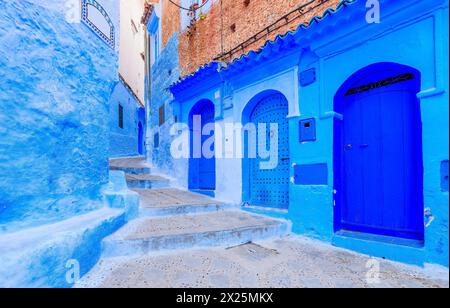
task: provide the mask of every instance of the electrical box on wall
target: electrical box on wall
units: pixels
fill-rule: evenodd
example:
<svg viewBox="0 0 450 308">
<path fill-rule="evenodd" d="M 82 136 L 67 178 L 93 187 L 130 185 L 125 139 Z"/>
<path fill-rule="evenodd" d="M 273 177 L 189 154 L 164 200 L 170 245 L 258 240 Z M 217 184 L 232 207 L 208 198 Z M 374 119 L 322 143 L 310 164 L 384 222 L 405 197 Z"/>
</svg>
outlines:
<svg viewBox="0 0 450 308">
<path fill-rule="evenodd" d="M 300 83 L 302 87 L 305 87 L 312 84 L 316 81 L 316 69 L 314 68 L 307 70 L 300 73 Z"/>
<path fill-rule="evenodd" d="M 316 141 L 316 121 L 314 118 L 310 118 L 312 119 L 301 120 L 299 124 L 300 128 L 299 127 L 300 133 L 300 142 L 311 142 Z"/>
<path fill-rule="evenodd" d="M 328 185 L 328 167 L 326 163 L 318 163 L 320 164 L 302 165 L 293 164 L 294 174 L 294 184 L 297 185 L 307 186 L 322 185 Z"/>
</svg>

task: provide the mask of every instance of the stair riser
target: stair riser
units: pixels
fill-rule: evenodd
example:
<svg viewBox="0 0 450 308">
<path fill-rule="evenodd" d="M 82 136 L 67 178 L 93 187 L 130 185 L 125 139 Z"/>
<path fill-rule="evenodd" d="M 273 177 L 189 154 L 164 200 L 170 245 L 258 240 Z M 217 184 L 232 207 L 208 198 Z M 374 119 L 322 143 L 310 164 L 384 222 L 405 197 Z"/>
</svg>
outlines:
<svg viewBox="0 0 450 308">
<path fill-rule="evenodd" d="M 139 180 L 127 180 L 127 182 L 128 188 L 133 189 L 153 189 L 166 188 L 170 187 L 170 182 L 168 181 L 159 181 Z"/>
<path fill-rule="evenodd" d="M 144 208 L 140 208 L 139 213 L 139 217 L 154 217 L 171 216 L 175 216 L 192 214 L 207 213 L 224 211 L 229 210 L 236 210 L 240 208 L 238 206 L 228 205 L 210 205 L 200 206 L 196 205 L 188 206 L 185 205 L 177 207 L 158 208 L 152 209 Z"/>
<path fill-rule="evenodd" d="M 276 237 L 280 237 L 286 235 L 290 232 L 291 227 L 289 223 L 281 223 L 262 227 L 258 227 L 225 231 L 208 232 L 202 233 L 184 235 L 162 236 L 149 238 L 144 240 L 113 240 L 107 239 L 103 241 L 103 257 L 110 257 L 129 256 L 138 255 L 145 255 L 160 251 L 206 247 L 225 246 L 234 246 L 254 241 L 263 240 Z"/>
<path fill-rule="evenodd" d="M 118 171 L 122 171 L 126 173 L 127 174 L 150 174 L 151 172 L 151 168 L 135 168 L 117 167 L 110 167 L 111 170 Z"/>
</svg>

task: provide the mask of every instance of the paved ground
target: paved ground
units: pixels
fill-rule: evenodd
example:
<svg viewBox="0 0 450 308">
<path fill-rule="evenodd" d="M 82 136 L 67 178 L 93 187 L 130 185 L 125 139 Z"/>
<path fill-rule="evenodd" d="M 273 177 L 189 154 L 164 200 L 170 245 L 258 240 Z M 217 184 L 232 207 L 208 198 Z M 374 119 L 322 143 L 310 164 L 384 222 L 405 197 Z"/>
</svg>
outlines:
<svg viewBox="0 0 450 308">
<path fill-rule="evenodd" d="M 363 287 L 428 288 L 449 287 L 448 270 L 436 268 L 426 270 L 381 260 L 376 261 L 380 263 L 379 282 L 376 275 L 368 275 L 368 265 L 373 265 L 368 257 L 332 247 L 323 243 L 295 236 L 290 236 L 281 239 L 239 246 L 227 249 L 217 248 L 168 252 L 142 257 L 125 257 L 102 260 L 81 282 L 77 287 L 236 287 Z"/>
<path fill-rule="evenodd" d="M 301 237 L 289 236 L 277 240 L 263 241 L 257 240 L 282 236 L 288 233 L 289 223 L 244 212 L 205 196 L 175 189 L 158 187 L 167 180 L 151 174 L 151 166 L 141 158 L 110 160 L 110 168 L 125 171 L 128 185 L 141 196 L 139 217 L 103 241 L 103 260 L 80 282 L 79 287 L 290 287 L 449 287 L 448 271 L 425 270 L 381 260 L 373 260 L 366 256 L 360 255 Z M 199 247 L 244 243 L 251 239 L 258 244 L 248 244 L 227 248 L 194 248 Z M 167 251 L 174 248 L 186 250 Z"/>
</svg>

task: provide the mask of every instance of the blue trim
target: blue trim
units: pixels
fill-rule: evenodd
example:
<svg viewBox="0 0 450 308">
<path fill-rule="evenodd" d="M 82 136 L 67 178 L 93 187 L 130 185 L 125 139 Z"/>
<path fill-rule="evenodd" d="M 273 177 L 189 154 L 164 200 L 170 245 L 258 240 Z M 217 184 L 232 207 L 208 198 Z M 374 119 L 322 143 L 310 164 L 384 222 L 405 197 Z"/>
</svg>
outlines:
<svg viewBox="0 0 450 308">
<path fill-rule="evenodd" d="M 105 9 L 95 0 L 83 0 L 82 5 L 82 15 L 81 19 L 84 24 L 89 28 L 111 48 L 115 50 L 115 28 L 113 23 L 111 19 Z M 88 5 L 95 7 L 102 15 L 110 27 L 109 37 L 98 28 L 89 18 L 89 14 Z"/>
<path fill-rule="evenodd" d="M 147 28 L 149 33 L 153 33 L 157 31 L 159 27 L 159 18 L 156 14 L 155 10 L 153 10 L 152 14 L 147 24 Z"/>
<path fill-rule="evenodd" d="M 220 63 L 216 62 L 212 62 L 207 65 L 200 67 L 196 72 L 173 84 L 170 88 L 170 90 L 175 97 L 177 98 L 183 94 L 184 97 L 189 95 L 193 96 L 195 93 L 200 93 L 205 91 L 205 90 L 214 86 L 220 84 L 221 80 L 219 72 L 220 68 Z"/>
</svg>

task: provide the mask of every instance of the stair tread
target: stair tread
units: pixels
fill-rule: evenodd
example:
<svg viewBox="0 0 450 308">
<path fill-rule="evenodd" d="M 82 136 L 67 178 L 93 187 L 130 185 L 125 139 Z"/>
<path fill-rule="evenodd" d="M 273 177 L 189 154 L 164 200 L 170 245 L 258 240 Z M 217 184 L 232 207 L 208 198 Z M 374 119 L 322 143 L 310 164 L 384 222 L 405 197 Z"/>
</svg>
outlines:
<svg viewBox="0 0 450 308">
<path fill-rule="evenodd" d="M 168 181 L 170 180 L 161 176 L 148 174 L 126 174 L 126 180 L 129 181 Z"/>
<path fill-rule="evenodd" d="M 138 168 L 136 169 L 145 168 L 151 168 L 152 166 L 142 157 L 137 157 L 135 158 L 130 158 L 112 159 L 111 158 L 109 162 L 110 168 Z"/>
<path fill-rule="evenodd" d="M 190 206 L 225 205 L 225 203 L 216 200 L 203 195 L 198 194 L 190 192 L 180 190 L 173 188 L 164 188 L 160 189 L 131 189 L 139 194 L 141 198 L 141 202 L 140 204 L 141 208 L 164 208 L 171 207 Z"/>
<path fill-rule="evenodd" d="M 219 212 L 195 215 L 174 216 L 170 216 L 154 218 L 149 217 L 141 218 L 131 222 L 109 238 L 112 240 L 143 240 L 156 237 L 173 236 L 217 232 L 235 231 L 254 228 L 262 228 L 282 224 L 283 221 L 249 213 L 242 211 L 227 211 L 225 212 Z"/>
</svg>

